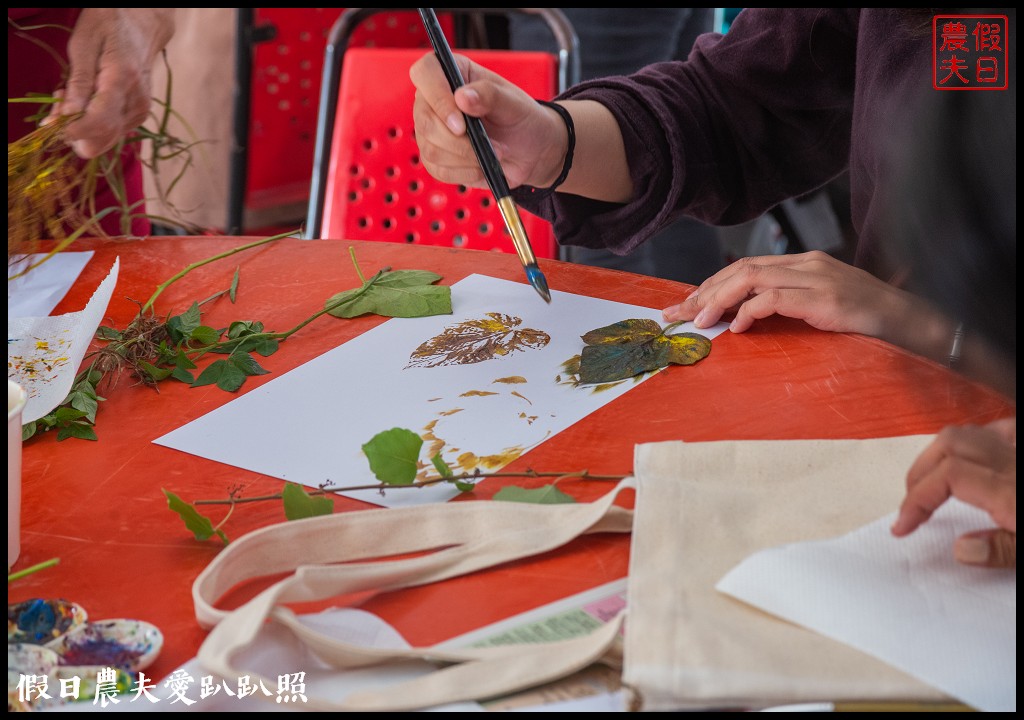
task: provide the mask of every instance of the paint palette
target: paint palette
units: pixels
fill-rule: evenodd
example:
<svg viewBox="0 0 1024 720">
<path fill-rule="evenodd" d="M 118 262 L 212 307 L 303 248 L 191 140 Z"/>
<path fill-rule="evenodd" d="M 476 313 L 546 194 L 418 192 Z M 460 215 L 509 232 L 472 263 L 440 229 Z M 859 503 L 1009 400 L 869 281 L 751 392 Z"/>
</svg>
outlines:
<svg viewBox="0 0 1024 720">
<path fill-rule="evenodd" d="M 45 646 L 26 643 L 8 643 L 8 712 L 35 711 L 63 706 L 72 699 L 57 695 L 56 689 L 68 681 L 77 684 L 78 699 L 87 700 L 97 696 L 99 687 L 97 679 L 101 670 L 108 674 L 104 679 L 103 691 L 121 694 L 129 692 L 135 682 L 134 677 L 123 669 L 107 667 L 65 665 L 57 652 Z"/>
<path fill-rule="evenodd" d="M 134 683 L 134 674 L 149 666 L 159 654 L 163 645 L 163 634 L 152 624 L 140 620 L 120 619 L 88 621 L 85 610 L 75 603 L 64 600 L 33 599 L 8 606 L 8 711 L 35 710 L 64 705 L 67 700 L 51 693 L 47 696 L 38 692 L 42 682 L 51 688 L 62 686 L 62 680 L 78 679 L 78 699 L 87 699 L 96 695 L 97 679 L 103 678 L 105 692 L 127 693 Z"/>
<path fill-rule="evenodd" d="M 87 622 L 87 612 L 76 603 L 62 599 L 46 599 L 36 598 L 8 606 L 8 643 L 44 644 Z"/>
<path fill-rule="evenodd" d="M 149 666 L 159 654 L 163 644 L 163 634 L 153 625 L 143 621 L 123 619 L 113 619 L 86 623 L 72 629 L 67 633 L 49 642 L 45 646 L 60 655 L 60 665 L 109 667 L 135 673 Z"/>
</svg>

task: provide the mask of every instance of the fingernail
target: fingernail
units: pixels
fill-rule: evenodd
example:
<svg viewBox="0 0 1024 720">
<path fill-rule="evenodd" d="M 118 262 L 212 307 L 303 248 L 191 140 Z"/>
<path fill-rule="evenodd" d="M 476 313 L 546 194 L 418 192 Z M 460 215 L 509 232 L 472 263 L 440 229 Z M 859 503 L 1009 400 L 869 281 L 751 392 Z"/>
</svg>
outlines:
<svg viewBox="0 0 1024 720">
<path fill-rule="evenodd" d="M 703 328 L 707 318 L 708 310 L 705 308 L 700 311 L 696 316 L 693 321 L 694 325 L 699 328 Z"/>
<path fill-rule="evenodd" d="M 446 126 L 454 133 L 459 135 L 462 131 L 463 127 L 462 123 L 463 123 L 461 115 L 457 113 L 451 113 L 446 119 Z"/>
<path fill-rule="evenodd" d="M 462 92 L 465 98 L 472 103 L 477 103 L 481 99 L 478 93 L 475 89 L 469 88 L 463 88 Z"/>
<path fill-rule="evenodd" d="M 733 320 L 731 324 L 730 325 L 730 331 L 734 333 L 739 332 L 738 328 L 739 328 L 738 320 Z"/>
<path fill-rule="evenodd" d="M 987 563 L 989 559 L 991 548 L 988 539 L 972 537 L 961 537 L 955 541 L 953 550 L 955 559 L 961 563 L 978 565 Z"/>
</svg>

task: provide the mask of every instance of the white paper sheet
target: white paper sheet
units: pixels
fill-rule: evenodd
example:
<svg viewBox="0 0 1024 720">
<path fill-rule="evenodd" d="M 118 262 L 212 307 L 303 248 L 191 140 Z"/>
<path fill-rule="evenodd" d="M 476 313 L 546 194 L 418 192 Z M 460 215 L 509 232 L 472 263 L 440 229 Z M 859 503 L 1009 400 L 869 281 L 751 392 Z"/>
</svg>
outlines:
<svg viewBox="0 0 1024 720">
<path fill-rule="evenodd" d="M 660 310 L 554 291 L 551 306 L 540 301 L 527 285 L 474 274 L 453 285 L 453 314 L 413 319 L 393 319 L 157 440 L 157 444 L 312 487 L 328 483 L 344 487 L 378 483 L 361 448 L 378 432 L 401 426 L 427 437 L 420 459 L 428 465 L 442 439 L 441 454 L 455 472 L 496 470 L 636 386 L 639 381 L 631 379 L 600 391 L 591 386 L 573 387 L 561 365 L 582 351 L 582 333 L 629 318 L 647 318 L 662 323 Z M 531 329 L 545 332 L 551 340 L 541 348 L 520 349 L 477 363 L 432 367 L 410 366 L 410 357 L 422 343 L 465 321 L 489 319 L 488 312 L 520 318 L 516 331 Z M 389 489 L 384 496 L 373 490 L 343 493 L 369 502 L 387 506 L 442 502 L 458 492 L 448 483 L 421 489 Z M 728 326 L 722 323 L 698 332 L 712 339 Z M 692 324 L 676 330 L 695 332 Z"/>
<path fill-rule="evenodd" d="M 8 263 L 8 318 L 40 317 L 49 315 L 70 289 L 94 253 L 93 251 L 58 253 L 24 275 L 11 280 L 11 276 L 41 260 L 46 254 L 34 254 L 26 255 L 14 264 Z"/>
<path fill-rule="evenodd" d="M 895 513 L 836 539 L 790 545 L 758 552 L 733 569 L 715 587 L 720 591 L 780 617 L 850 645 L 883 660 L 975 708 L 987 711 L 1016 711 L 1016 572 L 963 566 L 952 559 L 953 540 L 963 533 L 993 526 L 986 513 L 951 499 L 925 524 L 907 538 L 897 539 L 889 532 Z"/>
<path fill-rule="evenodd" d="M 8 377 L 25 388 L 28 398 L 22 420 L 24 424 L 37 420 L 57 407 L 67 396 L 73 385 L 75 376 L 105 313 L 117 281 L 119 262 L 116 258 L 109 274 L 101 283 L 83 310 L 52 317 L 8 318 Z"/>
</svg>

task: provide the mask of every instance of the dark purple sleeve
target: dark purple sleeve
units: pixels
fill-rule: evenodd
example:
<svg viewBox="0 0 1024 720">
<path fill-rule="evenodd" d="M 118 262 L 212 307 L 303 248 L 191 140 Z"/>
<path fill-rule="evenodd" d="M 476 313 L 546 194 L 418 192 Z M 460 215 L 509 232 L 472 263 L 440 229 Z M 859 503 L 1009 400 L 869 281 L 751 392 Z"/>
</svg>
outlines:
<svg viewBox="0 0 1024 720">
<path fill-rule="evenodd" d="M 785 198 L 799 196 L 825 184 L 845 169 L 849 160 L 856 60 L 858 9 L 757 9 L 742 10 L 726 36 L 711 34 L 700 36 L 686 63 L 657 63 L 629 76 L 584 82 L 563 94 L 564 99 L 592 99 L 606 105 L 617 119 L 622 133 L 636 195 L 628 205 L 609 204 L 559 192 L 537 203 L 521 190 L 514 194 L 525 209 L 552 221 L 560 244 L 606 247 L 624 255 L 664 225 L 682 214 L 716 225 L 737 224 L 756 217 Z"/>
</svg>

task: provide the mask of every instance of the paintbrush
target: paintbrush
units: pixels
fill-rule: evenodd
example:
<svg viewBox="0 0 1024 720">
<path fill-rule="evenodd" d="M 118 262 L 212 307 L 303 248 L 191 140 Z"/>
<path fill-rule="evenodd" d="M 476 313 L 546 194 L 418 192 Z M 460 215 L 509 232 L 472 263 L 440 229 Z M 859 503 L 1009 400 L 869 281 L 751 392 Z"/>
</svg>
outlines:
<svg viewBox="0 0 1024 720">
<path fill-rule="evenodd" d="M 464 115 L 468 133 L 472 146 L 510 234 L 530 284 L 546 302 L 550 303 L 551 297 L 545 276 L 539 268 L 516 205 L 511 195 L 507 180 L 480 119 Z M 453 92 L 465 84 L 450 47 L 443 33 L 433 8 L 418 8 L 420 14 L 434 50 Z"/>
</svg>

